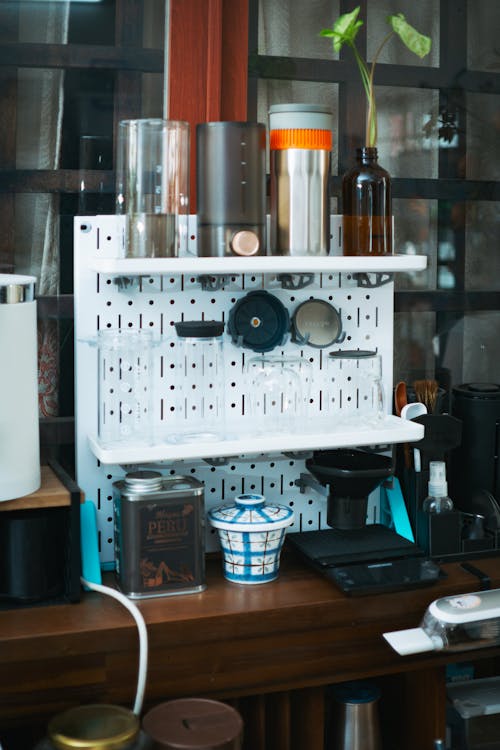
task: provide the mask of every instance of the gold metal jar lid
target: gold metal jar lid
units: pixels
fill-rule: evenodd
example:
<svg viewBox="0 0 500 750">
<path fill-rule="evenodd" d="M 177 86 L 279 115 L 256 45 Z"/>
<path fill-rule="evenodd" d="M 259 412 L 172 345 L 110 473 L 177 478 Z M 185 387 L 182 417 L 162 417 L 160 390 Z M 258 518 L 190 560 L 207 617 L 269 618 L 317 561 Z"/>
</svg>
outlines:
<svg viewBox="0 0 500 750">
<path fill-rule="evenodd" d="M 57 715 L 49 722 L 48 729 L 49 738 L 58 750 L 122 750 L 137 737 L 139 730 L 139 719 L 132 711 L 119 706 L 103 704 L 91 704 L 75 707 Z"/>
</svg>

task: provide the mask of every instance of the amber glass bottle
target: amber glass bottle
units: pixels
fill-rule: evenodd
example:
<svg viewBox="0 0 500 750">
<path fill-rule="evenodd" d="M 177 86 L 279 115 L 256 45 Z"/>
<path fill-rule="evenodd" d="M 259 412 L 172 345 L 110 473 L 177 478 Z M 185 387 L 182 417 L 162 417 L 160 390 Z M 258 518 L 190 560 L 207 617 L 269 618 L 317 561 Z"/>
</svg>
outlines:
<svg viewBox="0 0 500 750">
<path fill-rule="evenodd" d="M 376 147 L 357 148 L 356 165 L 344 175 L 342 185 L 343 209 L 343 255 L 348 256 L 383 256 L 393 254 L 391 184 L 390 174 L 377 163 L 378 156 Z"/>
</svg>

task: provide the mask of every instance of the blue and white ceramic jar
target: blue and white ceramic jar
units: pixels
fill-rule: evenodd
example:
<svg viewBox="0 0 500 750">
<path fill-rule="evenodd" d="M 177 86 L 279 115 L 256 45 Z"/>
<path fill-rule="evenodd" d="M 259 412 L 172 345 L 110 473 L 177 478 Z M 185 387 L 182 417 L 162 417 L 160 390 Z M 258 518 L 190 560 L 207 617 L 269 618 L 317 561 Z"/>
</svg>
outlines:
<svg viewBox="0 0 500 750">
<path fill-rule="evenodd" d="M 212 509 L 208 513 L 208 518 L 211 525 L 218 530 L 223 556 L 224 574 L 227 580 L 244 584 L 255 584 L 268 582 L 277 579 L 281 552 L 287 528 L 293 523 L 294 514 L 292 509 L 283 505 L 266 504 L 264 496 L 259 494 L 243 494 L 235 497 L 235 502 Z"/>
</svg>

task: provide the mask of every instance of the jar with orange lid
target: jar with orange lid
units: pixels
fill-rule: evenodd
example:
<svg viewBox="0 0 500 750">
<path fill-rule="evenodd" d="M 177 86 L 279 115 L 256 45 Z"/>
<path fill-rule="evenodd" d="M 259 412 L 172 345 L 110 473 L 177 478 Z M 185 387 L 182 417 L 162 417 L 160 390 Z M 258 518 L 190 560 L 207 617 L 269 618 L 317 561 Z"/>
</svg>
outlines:
<svg viewBox="0 0 500 750">
<path fill-rule="evenodd" d="M 332 144 L 332 113 L 322 105 L 308 104 L 274 104 L 269 111 L 270 149 L 270 197 L 271 231 L 269 254 L 298 256 L 309 255 L 319 256 L 328 255 L 330 244 L 329 182 Z"/>
</svg>

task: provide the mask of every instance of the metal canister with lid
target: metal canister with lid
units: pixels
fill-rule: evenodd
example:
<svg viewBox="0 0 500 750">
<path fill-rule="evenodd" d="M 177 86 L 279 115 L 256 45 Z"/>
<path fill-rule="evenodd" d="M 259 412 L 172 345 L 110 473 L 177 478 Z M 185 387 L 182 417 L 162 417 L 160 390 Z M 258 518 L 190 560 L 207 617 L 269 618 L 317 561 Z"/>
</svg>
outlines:
<svg viewBox="0 0 500 750">
<path fill-rule="evenodd" d="M 266 254 L 266 129 L 263 123 L 230 121 L 201 123 L 197 125 L 197 192 L 198 254 L 202 256 L 250 256 Z"/>
<path fill-rule="evenodd" d="M 154 597 L 199 592 L 206 588 L 205 577 L 204 492 L 203 484 L 194 478 L 177 475 L 165 477 L 159 472 L 150 470 L 138 470 L 127 474 L 124 479 L 113 484 L 116 577 L 121 590 L 131 598 Z"/>
<path fill-rule="evenodd" d="M 269 109 L 271 226 L 270 254 L 298 256 L 305 255 L 328 255 L 330 246 L 329 182 L 332 144 L 332 113 L 322 105 L 292 103 L 272 105 Z"/>
<path fill-rule="evenodd" d="M 35 750 L 75 750 L 79 748 L 83 750 L 150 750 L 152 742 L 140 728 L 139 719 L 132 711 L 120 706 L 104 704 L 90 704 L 71 708 L 53 717 L 48 726 L 47 737 L 36 745 Z"/>
</svg>

